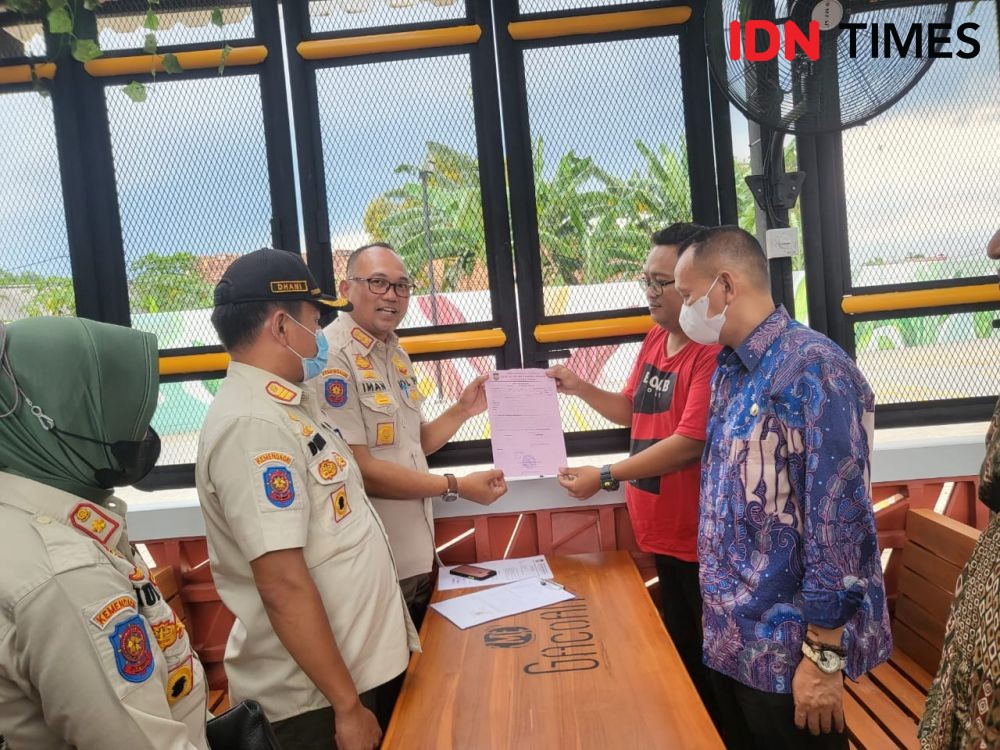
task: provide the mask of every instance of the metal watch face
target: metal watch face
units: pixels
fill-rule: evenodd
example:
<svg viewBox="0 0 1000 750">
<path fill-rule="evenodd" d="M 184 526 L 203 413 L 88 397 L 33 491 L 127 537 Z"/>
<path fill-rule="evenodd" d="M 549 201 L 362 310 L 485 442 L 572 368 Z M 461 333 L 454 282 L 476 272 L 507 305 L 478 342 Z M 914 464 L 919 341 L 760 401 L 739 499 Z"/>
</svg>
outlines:
<svg viewBox="0 0 1000 750">
<path fill-rule="evenodd" d="M 820 670 L 827 674 L 832 674 L 839 671 L 844 667 L 845 661 L 843 658 L 833 652 L 820 650 L 817 654 L 819 658 L 816 663 Z"/>
</svg>

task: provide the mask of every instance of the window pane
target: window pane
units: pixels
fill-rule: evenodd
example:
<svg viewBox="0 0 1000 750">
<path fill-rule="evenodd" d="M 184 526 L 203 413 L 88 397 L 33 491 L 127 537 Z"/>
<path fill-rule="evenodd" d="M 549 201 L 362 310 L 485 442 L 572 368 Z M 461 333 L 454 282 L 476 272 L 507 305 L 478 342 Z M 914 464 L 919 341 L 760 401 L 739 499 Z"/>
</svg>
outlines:
<svg viewBox="0 0 1000 750">
<path fill-rule="evenodd" d="M 160 383 L 158 405 L 151 424 L 161 438 L 161 453 L 156 465 L 163 466 L 194 463 L 197 452 L 198 437 L 208 409 L 221 381 L 217 379 L 204 381 L 190 381 L 178 383 Z"/>
<path fill-rule="evenodd" d="M 34 92 L 0 93 L 0 182 L 3 186 L 4 200 L 0 202 L 0 288 L 0 319 L 7 321 L 39 315 L 73 315 L 75 308 L 64 206 L 51 100 Z"/>
<path fill-rule="evenodd" d="M 1000 392 L 1000 370 L 996 367 L 1000 357 L 1000 331 L 992 327 L 993 320 L 1000 317 L 998 310 L 981 312 L 892 319 L 855 323 L 857 363 L 870 382 L 880 404 L 928 401 L 945 399 L 993 396 Z"/>
<path fill-rule="evenodd" d="M 28 57 L 46 57 L 46 50 L 43 28 L 40 22 L 34 21 L 22 21 L 0 26 L 0 60 L 14 59 Z"/>
<path fill-rule="evenodd" d="M 520 13 L 524 14 L 578 10 L 592 8 L 598 8 L 602 10 L 614 10 L 614 6 L 628 4 L 655 2 L 658 0 L 519 0 Z"/>
<path fill-rule="evenodd" d="M 622 392 L 641 348 L 641 342 L 626 343 L 580 347 L 572 351 L 569 359 L 551 359 L 549 365 L 563 364 L 585 380 L 604 390 Z M 564 433 L 621 428 L 623 426 L 608 421 L 579 398 L 560 394 L 558 397 Z"/>
<path fill-rule="evenodd" d="M 418 382 L 418 388 L 425 397 L 422 407 L 422 412 L 425 419 L 431 421 L 440 416 L 457 401 L 463 389 L 475 379 L 496 369 L 496 358 L 492 356 L 479 356 L 417 361 L 413 363 Z M 487 414 L 485 412 L 466 421 L 449 442 L 489 439 L 489 426 Z"/>
<path fill-rule="evenodd" d="M 633 285 L 610 286 L 607 282 L 633 280 L 639 273 L 649 249 L 651 233 L 675 221 L 690 221 L 691 209 L 681 90 L 678 40 L 672 36 L 645 39 L 527 50 L 524 54 L 543 281 L 547 288 L 545 314 L 561 315 L 569 287 L 582 286 L 593 290 L 592 310 L 644 306 L 644 300 Z"/>
<path fill-rule="evenodd" d="M 446 21 L 466 17 L 465 0 L 312 0 L 309 4 L 311 30 L 315 33 L 368 29 L 389 26 Z"/>
<path fill-rule="evenodd" d="M 133 104 L 117 86 L 106 90 L 134 327 L 158 333 L 160 349 L 187 347 L 217 342 L 209 320 L 214 286 L 229 263 L 239 255 L 270 244 L 271 208 L 258 77 L 254 76 L 229 76 L 196 80 L 160 80 L 151 86 L 146 103 Z"/>
<path fill-rule="evenodd" d="M 844 160 L 852 278 L 854 287 L 888 285 L 993 274 L 995 269 L 985 256 L 986 243 L 998 227 L 997 187 L 1000 183 L 1000 82 L 995 65 L 998 58 L 996 6 L 992 3 L 961 4 L 956 9 L 956 22 L 978 23 L 979 56 L 967 60 L 957 57 L 936 59 L 925 76 L 898 104 L 866 125 L 844 132 Z"/>
<path fill-rule="evenodd" d="M 487 269 L 469 61 L 466 55 L 345 66 L 316 71 L 331 235 L 336 276 L 344 279 L 348 254 L 358 246 L 378 240 L 390 242 L 402 256 L 417 286 L 403 327 L 454 324 L 492 319 Z"/>
<path fill-rule="evenodd" d="M 244 6 L 229 7 L 231 3 L 219 8 L 223 26 L 216 26 L 213 22 L 213 10 L 211 4 L 186 10 L 173 10 L 158 3 L 151 3 L 146 0 L 126 0 L 114 4 L 113 9 L 104 8 L 98 12 L 99 44 L 103 50 L 143 49 L 146 37 L 152 31 L 159 47 L 199 44 L 216 43 L 220 46 L 231 41 L 254 38 L 254 27 L 252 13 L 248 3 Z M 155 31 L 146 28 L 147 15 L 151 10 L 157 18 Z"/>
</svg>

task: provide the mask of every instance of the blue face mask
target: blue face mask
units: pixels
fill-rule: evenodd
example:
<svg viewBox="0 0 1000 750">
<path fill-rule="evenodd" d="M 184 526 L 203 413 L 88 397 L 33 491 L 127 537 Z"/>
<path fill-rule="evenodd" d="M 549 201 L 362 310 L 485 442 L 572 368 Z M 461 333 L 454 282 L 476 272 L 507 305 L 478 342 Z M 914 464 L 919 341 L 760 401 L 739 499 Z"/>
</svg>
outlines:
<svg viewBox="0 0 1000 750">
<path fill-rule="evenodd" d="M 312 357 L 303 357 L 290 346 L 286 347 L 301 359 L 303 368 L 303 380 L 306 381 L 318 376 L 325 368 L 327 363 L 329 348 L 328 341 L 322 329 L 319 329 L 314 332 L 317 344 L 317 353 Z M 294 318 L 290 317 L 296 324 L 308 331 L 310 330 Z"/>
</svg>

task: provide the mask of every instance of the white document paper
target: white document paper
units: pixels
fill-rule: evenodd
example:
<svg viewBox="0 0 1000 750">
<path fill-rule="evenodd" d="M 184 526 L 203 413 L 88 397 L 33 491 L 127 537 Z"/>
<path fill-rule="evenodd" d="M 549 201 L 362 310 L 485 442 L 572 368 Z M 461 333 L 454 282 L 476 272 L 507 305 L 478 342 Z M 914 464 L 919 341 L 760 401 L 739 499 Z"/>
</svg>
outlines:
<svg viewBox="0 0 1000 750">
<path fill-rule="evenodd" d="M 429 605 L 461 629 L 464 629 L 490 621 L 544 607 L 575 598 L 575 595 L 567 591 L 557 583 L 536 578 L 531 578 Z"/>
<path fill-rule="evenodd" d="M 529 578 L 540 578 L 545 579 L 552 578 L 552 572 L 544 556 L 540 555 L 535 557 L 493 561 L 473 564 L 477 567 L 481 567 L 497 571 L 497 575 L 481 581 L 453 575 L 448 572 L 455 566 L 439 567 L 437 589 L 442 591 L 489 586 L 508 583 Z"/>
<path fill-rule="evenodd" d="M 562 428 L 555 380 L 546 376 L 544 370 L 535 368 L 497 371 L 491 374 L 485 385 L 491 429 L 491 444 L 495 466 L 503 471 L 506 479 L 529 478 L 558 475 L 558 469 L 567 465 L 565 441 Z"/>
</svg>

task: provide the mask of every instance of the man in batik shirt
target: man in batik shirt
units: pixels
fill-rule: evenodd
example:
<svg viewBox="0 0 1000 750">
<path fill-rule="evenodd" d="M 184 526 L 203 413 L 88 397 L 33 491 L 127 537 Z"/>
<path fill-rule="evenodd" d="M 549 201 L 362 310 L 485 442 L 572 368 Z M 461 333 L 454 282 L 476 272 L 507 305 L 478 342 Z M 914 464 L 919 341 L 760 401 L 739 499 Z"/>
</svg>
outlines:
<svg viewBox="0 0 1000 750">
<path fill-rule="evenodd" d="M 703 344 L 723 343 L 713 389 L 702 470 L 699 558 L 704 617 L 704 658 L 716 692 L 720 729 L 729 748 L 848 748 L 843 716 L 843 674 L 853 679 L 889 658 L 891 640 L 870 490 L 874 395 L 852 360 L 828 338 L 797 323 L 771 298 L 766 257 L 755 238 L 737 227 L 719 227 L 696 235 L 683 249 L 675 272 L 676 286 L 684 301 L 679 321 L 688 337 Z"/>
</svg>

